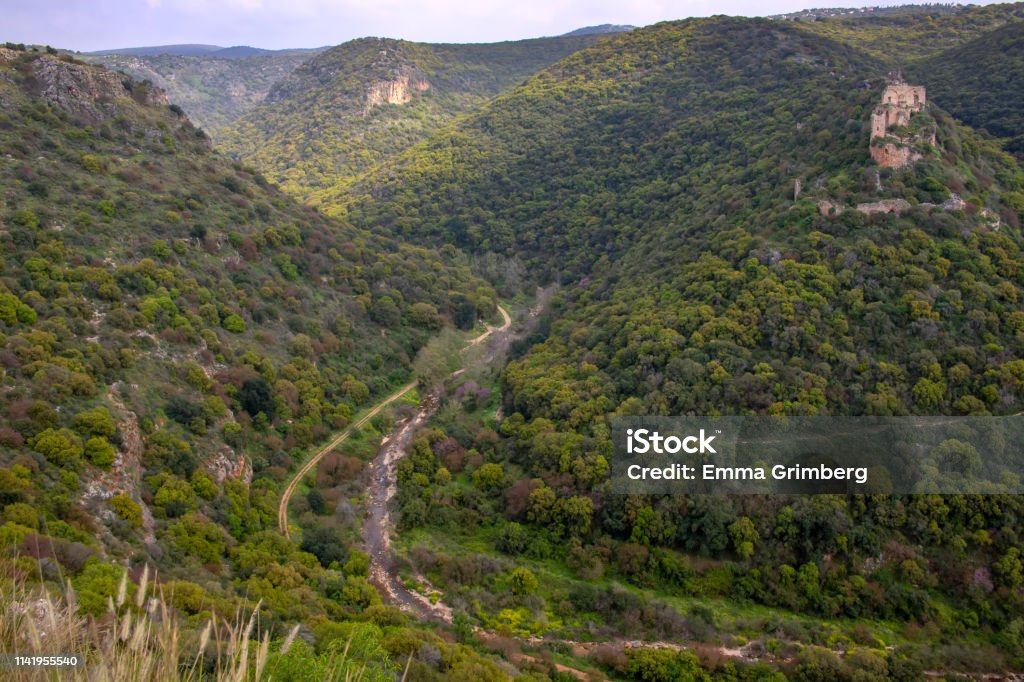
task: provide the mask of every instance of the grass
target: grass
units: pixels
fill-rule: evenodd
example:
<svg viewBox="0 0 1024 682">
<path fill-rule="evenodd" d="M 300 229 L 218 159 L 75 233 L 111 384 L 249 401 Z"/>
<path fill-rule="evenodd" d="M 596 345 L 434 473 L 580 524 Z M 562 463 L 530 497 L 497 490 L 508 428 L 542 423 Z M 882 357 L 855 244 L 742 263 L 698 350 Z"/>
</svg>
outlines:
<svg viewBox="0 0 1024 682">
<path fill-rule="evenodd" d="M 116 598 L 110 598 L 106 613 L 98 618 L 82 613 L 70 583 L 58 595 L 18 577 L 6 579 L 0 593 L 0 654 L 21 656 L 71 654 L 84 658 L 83 666 L 62 668 L 6 668 L 0 676 L 9 682 L 36 682 L 40 680 L 62 680 L 98 682 L 190 682 L 208 679 L 217 682 L 253 682 L 273 679 L 277 661 L 289 651 L 299 630 L 296 625 L 272 652 L 269 629 L 259 635 L 259 605 L 247 616 L 238 610 L 232 622 L 212 616 L 199 631 L 184 628 L 146 566 L 133 598 L 129 598 L 128 572 L 123 572 Z M 329 663 L 327 679 L 357 682 L 364 677 L 362 670 L 347 665 L 347 649 Z"/>
</svg>

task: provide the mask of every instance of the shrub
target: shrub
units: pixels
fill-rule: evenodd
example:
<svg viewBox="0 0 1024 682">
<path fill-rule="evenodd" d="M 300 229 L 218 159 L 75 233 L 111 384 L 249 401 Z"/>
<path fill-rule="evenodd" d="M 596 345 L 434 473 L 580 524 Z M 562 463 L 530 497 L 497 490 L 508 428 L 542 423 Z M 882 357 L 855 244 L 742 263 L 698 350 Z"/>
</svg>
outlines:
<svg viewBox="0 0 1024 682">
<path fill-rule="evenodd" d="M 510 583 L 514 594 L 521 596 L 531 594 L 538 588 L 538 581 L 534 574 L 527 568 L 523 567 L 517 567 L 510 573 Z"/>
<path fill-rule="evenodd" d="M 246 330 L 246 325 L 243 319 L 236 314 L 231 314 L 224 318 L 222 324 L 223 328 L 228 331 L 234 333 L 244 333 Z"/>
<path fill-rule="evenodd" d="M 81 158 L 81 163 L 83 168 L 91 173 L 99 173 L 103 171 L 103 164 L 101 159 L 95 155 L 89 154 L 84 154 Z"/>
<path fill-rule="evenodd" d="M 58 466 L 73 466 L 82 454 L 83 450 L 77 435 L 66 429 L 56 430 L 52 428 L 48 428 L 36 436 L 32 441 L 32 446 L 35 451 L 43 455 L 49 461 Z"/>
<path fill-rule="evenodd" d="M 86 441 L 84 450 L 86 458 L 96 466 L 104 469 L 109 468 L 114 461 L 115 450 L 103 436 L 93 436 Z"/>
<path fill-rule="evenodd" d="M 111 508 L 117 517 L 126 522 L 133 527 L 140 527 L 142 524 L 142 513 L 141 506 L 124 493 L 121 493 L 111 498 L 109 502 Z"/>
</svg>

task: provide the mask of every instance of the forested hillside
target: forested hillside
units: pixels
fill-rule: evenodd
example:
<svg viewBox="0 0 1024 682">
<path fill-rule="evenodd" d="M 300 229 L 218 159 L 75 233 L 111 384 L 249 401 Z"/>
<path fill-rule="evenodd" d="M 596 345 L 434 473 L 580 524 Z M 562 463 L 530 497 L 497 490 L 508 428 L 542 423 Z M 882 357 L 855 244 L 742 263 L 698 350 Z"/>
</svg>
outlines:
<svg viewBox="0 0 1024 682">
<path fill-rule="evenodd" d="M 917 82 L 928 87 L 930 97 L 961 121 L 1005 140 L 1005 149 L 1021 157 L 1024 126 L 1017 104 L 1024 95 L 1024 79 L 1021 55 L 1024 43 L 1024 3 L 983 6 L 906 8 L 905 12 L 895 8 L 882 15 L 862 15 L 854 17 L 836 17 L 800 22 L 801 28 L 838 40 L 876 56 L 892 69 L 900 67 Z"/>
<path fill-rule="evenodd" d="M 291 670 L 296 679 L 317 679 L 331 666 L 362 680 L 393 679 L 402 645 L 384 644 L 383 625 L 393 637 L 420 639 L 445 655 L 444 670 L 491 670 L 467 648 L 403 629 L 404 616 L 386 607 L 366 581 L 366 555 L 351 554 L 338 535 L 307 539 L 301 550 L 274 531 L 279 483 L 297 459 L 386 391 L 408 380 L 415 351 L 454 317 L 469 325 L 494 311 L 494 292 L 453 257 L 371 236 L 298 205 L 259 177 L 211 151 L 208 138 L 169 105 L 163 93 L 113 72 L 56 55 L 0 49 L 0 162 L 2 275 L 0 279 L 0 529 L 4 652 L 25 632 L 23 596 L 39 584 L 54 595 L 64 592 L 81 618 L 102 616 L 110 608 L 141 624 L 154 613 L 144 609 L 142 565 L 149 566 L 150 587 L 172 610 L 156 616 L 164 627 L 179 623 L 168 668 L 200 662 L 199 632 L 213 614 L 229 624 L 240 607 L 244 618 L 262 601 L 258 627 L 240 638 L 283 638 L 292 626 L 303 622 L 307 638 L 273 650 L 269 669 Z M 68 636 L 96 631 L 84 622 L 60 626 Z M 368 425 L 359 440 L 369 449 L 377 431 Z M 208 654 L 205 665 L 220 665 L 219 654 Z M 107 656 L 131 653 L 102 645 Z M 217 629 L 211 647 L 229 635 Z"/>
<path fill-rule="evenodd" d="M 322 194 L 342 192 L 351 180 L 434 133 L 453 118 L 472 110 L 546 66 L 602 38 L 599 34 L 488 44 L 434 45 L 387 39 L 365 38 L 345 43 L 318 55 L 273 88 L 265 104 L 253 109 L 224 132 L 221 143 L 224 150 L 262 172 L 288 193 L 319 203 Z"/>
<path fill-rule="evenodd" d="M 231 50 L 242 50 L 247 48 L 227 48 L 196 55 L 118 53 L 84 56 L 83 60 L 121 71 L 140 81 L 148 80 L 168 93 L 171 102 L 181 107 L 194 123 L 216 139 L 223 128 L 266 98 L 273 85 L 284 78 L 303 62 L 313 57 L 316 50 L 281 51 L 233 57 Z"/>
<path fill-rule="evenodd" d="M 502 374 L 502 420 L 496 430 L 469 384 L 454 395 L 469 417 L 448 410 L 400 471 L 403 528 L 412 529 L 410 559 L 487 625 L 532 631 L 597 629 L 663 638 L 678 627 L 698 638 L 726 619 L 691 609 L 685 622 L 673 622 L 664 605 L 719 598 L 860 624 L 839 634 L 873 650 L 894 677 L 902 659 L 881 650 L 884 641 L 927 665 L 999 670 L 1020 664 L 1024 578 L 1019 570 L 1022 504 L 1017 497 L 624 498 L 608 492 L 609 414 L 1006 414 L 1019 412 L 1024 398 L 1024 254 L 1021 250 L 1024 175 L 1012 157 L 958 124 L 934 101 L 910 126 L 937 132 L 923 159 L 900 170 L 878 169 L 868 156 L 869 114 L 880 97 L 889 63 L 794 25 L 760 20 L 714 19 L 658 24 L 574 54 L 423 143 L 356 187 L 344 208 L 349 220 L 422 244 L 453 243 L 470 252 L 520 258 L 538 279 L 562 285 L 549 318 Z M 487 572 L 494 550 L 540 574 L 528 597 L 502 592 L 504 571 Z M 638 602 L 616 593 L 608 581 L 625 580 L 666 601 Z M 773 637 L 745 619 L 745 637 Z M 900 623 L 901 635 L 883 635 L 885 623 Z M 835 660 L 834 676 L 799 679 L 847 679 Z"/>
<path fill-rule="evenodd" d="M 886 63 L 891 68 L 936 55 L 941 52 L 964 44 L 987 33 L 1024 18 L 1024 2 L 1002 4 L 907 8 L 906 12 L 894 9 L 876 16 L 831 17 L 812 21 L 800 21 L 802 27 L 826 37 L 853 45 Z"/>
<path fill-rule="evenodd" d="M 996 137 L 1008 139 L 1005 149 L 1024 159 L 1024 115 L 1019 104 L 1024 96 L 1024 21 L 1019 21 L 984 35 L 970 42 L 912 64 L 907 72 L 921 82 L 927 83 L 931 97 L 943 103 L 943 107 L 959 119 L 976 128 L 983 128 Z"/>
</svg>

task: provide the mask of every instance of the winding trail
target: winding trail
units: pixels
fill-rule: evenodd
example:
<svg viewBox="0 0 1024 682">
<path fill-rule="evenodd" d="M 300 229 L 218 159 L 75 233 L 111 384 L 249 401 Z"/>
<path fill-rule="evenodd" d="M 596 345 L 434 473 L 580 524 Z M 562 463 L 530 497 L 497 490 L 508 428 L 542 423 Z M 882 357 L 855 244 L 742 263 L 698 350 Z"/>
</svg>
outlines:
<svg viewBox="0 0 1024 682">
<path fill-rule="evenodd" d="M 278 531 L 287 538 L 291 539 L 288 523 L 288 506 L 295 491 L 302 480 L 318 463 L 326 454 L 334 450 L 359 428 L 389 405 L 416 387 L 418 382 L 414 380 L 405 385 L 375 405 L 357 421 L 338 434 L 328 443 L 309 458 L 290 480 L 283 493 L 278 508 Z M 488 326 L 486 331 L 469 341 L 467 348 L 478 345 L 495 333 L 507 333 L 511 326 L 511 318 L 506 310 L 499 304 L 498 309 L 503 319 L 503 324 L 499 327 Z M 387 448 L 383 447 L 371 466 L 376 465 Z M 390 468 L 388 481 L 394 481 L 393 463 Z M 424 401 L 424 405 L 417 414 L 417 417 L 431 401 L 429 399 Z M 378 488 L 371 485 L 371 497 Z"/>
<path fill-rule="evenodd" d="M 300 482 L 326 454 L 332 451 L 347 439 L 351 433 L 362 426 L 370 419 L 375 416 L 384 408 L 417 386 L 417 381 L 412 381 L 378 403 L 362 417 L 344 430 L 317 452 L 300 468 L 289 482 L 280 500 L 278 510 L 278 520 L 279 532 L 287 538 L 291 539 L 288 523 L 288 506 L 291 498 Z"/>
</svg>

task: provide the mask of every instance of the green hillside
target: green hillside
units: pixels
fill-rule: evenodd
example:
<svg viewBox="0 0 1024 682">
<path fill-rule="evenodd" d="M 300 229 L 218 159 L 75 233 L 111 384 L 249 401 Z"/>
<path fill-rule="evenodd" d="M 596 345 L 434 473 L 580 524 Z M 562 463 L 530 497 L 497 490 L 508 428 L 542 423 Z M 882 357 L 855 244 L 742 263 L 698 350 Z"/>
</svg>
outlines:
<svg viewBox="0 0 1024 682">
<path fill-rule="evenodd" d="M 200 630 L 213 614 L 227 622 L 263 603 L 255 637 L 282 638 L 296 622 L 316 630 L 317 649 L 301 640 L 285 659 L 271 653 L 270 662 L 315 678 L 331 666 L 360 680 L 393 680 L 396 669 L 377 622 L 401 633 L 404 616 L 385 607 L 365 579 L 365 564 L 337 534 L 298 546 L 276 534 L 278 486 L 298 460 L 381 396 L 409 380 L 414 353 L 456 312 L 464 326 L 494 312 L 494 292 L 456 259 L 368 234 L 303 208 L 253 174 L 210 150 L 209 138 L 172 108 L 163 93 L 113 72 L 59 56 L 0 48 L 0 184 L 4 189 L 0 218 L 0 508 L 0 530 L 4 652 L 21 633 L 19 602 L 40 587 L 58 595 L 70 579 L 75 606 L 59 618 L 104 616 L 111 598 L 125 618 L 149 618 L 134 595 L 143 563 L 159 571 L 159 595 L 172 610 L 152 617 L 182 630 L 186 659 L 169 650 L 170 667 L 193 664 Z M 467 649 L 422 632 L 410 634 L 445 652 L 447 668 L 490 666 Z M 137 642 L 129 648 L 102 646 L 106 656 L 142 659 Z M 370 452 L 380 432 L 368 424 L 355 440 Z M 127 583 L 128 605 L 117 589 L 126 569 L 138 570 Z M 68 634 L 88 639 L 89 628 L 67 622 Z"/>
<path fill-rule="evenodd" d="M 123 72 L 140 81 L 148 80 L 168 93 L 171 102 L 180 106 L 194 123 L 216 139 L 222 129 L 250 109 L 264 100 L 274 84 L 288 75 L 297 67 L 317 52 L 312 50 L 271 52 L 251 56 L 233 57 L 223 54 L 192 55 L 170 54 L 102 54 L 83 56 L 84 60 Z"/>
<path fill-rule="evenodd" d="M 941 52 L 966 43 L 986 33 L 1024 18 L 1024 2 L 986 5 L 933 6 L 895 8 L 880 14 L 821 18 L 811 21 L 800 21 L 801 26 L 820 35 L 853 45 L 884 62 L 891 68 L 936 55 Z"/>
<path fill-rule="evenodd" d="M 255 108 L 223 132 L 219 142 L 225 151 L 259 170 L 288 193 L 318 202 L 322 191 L 343 188 L 354 178 L 424 139 L 457 116 L 467 112 L 561 58 L 602 38 L 599 34 L 488 44 L 434 45 L 387 39 L 366 38 L 345 43 L 316 56 L 274 87 L 264 104 Z"/>
<path fill-rule="evenodd" d="M 1006 150 L 1024 157 L 1024 115 L 1019 104 L 1024 96 L 1024 22 L 1017 22 L 986 34 L 968 43 L 912 64 L 907 70 L 910 75 L 928 86 L 930 96 L 956 117 L 975 128 L 983 128 L 998 138 L 1007 138 Z"/>
<path fill-rule="evenodd" d="M 503 373 L 499 433 L 470 387 L 455 393 L 467 416 L 450 409 L 406 464 L 399 495 L 416 562 L 487 625 L 581 636 L 585 629 L 656 638 L 680 630 L 698 638 L 728 618 L 694 609 L 678 624 L 659 602 L 631 602 L 611 587 L 622 580 L 674 604 L 721 599 L 735 605 L 759 604 L 786 612 L 861 624 L 835 627 L 898 666 L 900 657 L 883 653 L 879 641 L 908 649 L 925 666 L 1004 670 L 1020 664 L 1020 638 L 1004 640 L 1002 631 L 1022 632 L 1023 580 L 1018 572 L 1021 501 L 1015 497 L 626 498 L 610 494 L 606 477 L 610 448 L 607 414 L 1007 414 L 1021 411 L 1024 400 L 1024 253 L 1021 249 L 1024 174 L 1011 156 L 964 128 L 937 105 L 914 117 L 912 127 L 937 130 L 936 146 L 923 147 L 925 158 L 901 170 L 878 169 L 868 155 L 869 120 L 889 64 L 795 25 L 762 20 L 714 19 L 658 24 L 576 53 L 424 142 L 355 187 L 342 209 L 351 222 L 424 244 L 453 243 L 472 253 L 520 259 L 537 280 L 562 285 L 549 317 Z M 509 555 L 538 572 L 540 587 L 528 600 L 501 592 L 501 576 L 467 576 L 452 569 L 485 553 Z M 770 639 L 790 626 L 747 620 L 727 630 Z M 905 201 L 900 213 L 882 212 L 872 204 Z M 992 577 L 981 590 L 964 583 L 969 575 Z M 835 661 L 835 674 L 797 679 L 848 679 Z M 882 636 L 888 624 L 915 635 Z"/>
</svg>

